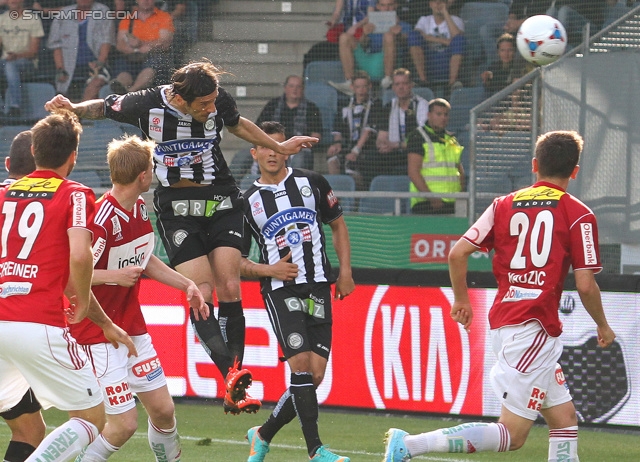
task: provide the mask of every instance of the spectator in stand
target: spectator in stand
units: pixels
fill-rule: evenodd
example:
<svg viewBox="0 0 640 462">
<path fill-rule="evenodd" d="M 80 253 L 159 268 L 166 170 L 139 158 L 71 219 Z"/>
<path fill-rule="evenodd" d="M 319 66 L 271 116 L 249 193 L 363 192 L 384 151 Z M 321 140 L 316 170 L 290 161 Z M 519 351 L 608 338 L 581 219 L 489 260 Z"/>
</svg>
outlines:
<svg viewBox="0 0 640 462">
<path fill-rule="evenodd" d="M 329 146 L 327 153 L 328 174 L 350 174 L 354 179 L 359 190 L 363 188 L 362 177 L 359 171 L 359 164 L 366 161 L 371 152 L 375 152 L 375 130 L 372 126 L 373 116 L 372 118 L 373 101 L 371 95 L 371 81 L 366 71 L 356 71 L 353 79 L 352 88 L 354 95 L 350 100 L 347 106 L 342 107 L 340 111 L 336 114 L 333 134 L 333 144 Z"/>
<path fill-rule="evenodd" d="M 13 117 L 20 116 L 22 101 L 22 81 L 27 79 L 35 73 L 36 67 L 34 60 L 37 56 L 40 45 L 40 41 L 44 34 L 40 19 L 33 17 L 27 19 L 23 18 L 24 0 L 8 0 L 8 11 L 0 15 L 0 43 L 2 47 L 2 54 L 0 60 L 2 71 L 1 78 L 6 79 L 7 101 L 5 101 L 4 114 Z M 4 84 L 0 90 L 4 96 Z"/>
<path fill-rule="evenodd" d="M 107 63 L 111 49 L 114 43 L 114 20 L 105 19 L 108 8 L 104 5 L 93 0 L 77 0 L 76 4 L 68 6 L 62 9 L 63 14 L 52 22 L 47 44 L 48 48 L 53 50 L 54 61 L 56 68 L 55 83 L 57 91 L 77 101 L 81 90 L 82 92 L 81 101 L 97 98 L 101 87 L 105 85 L 110 79 L 110 74 L 107 68 Z M 83 13 L 90 11 L 101 12 L 102 18 L 94 14 L 87 15 Z M 75 86 L 77 82 L 82 82 L 83 87 Z M 77 9 L 80 13 L 72 14 Z"/>
<path fill-rule="evenodd" d="M 499 60 L 491 64 L 488 69 L 482 72 L 480 76 L 486 91 L 486 95 L 490 96 L 504 88 L 523 76 L 526 70 L 526 63 L 516 51 L 516 42 L 515 37 L 507 33 L 505 33 L 497 39 L 497 48 Z"/>
<path fill-rule="evenodd" d="M 503 28 L 504 32 L 511 34 L 515 37 L 524 20 L 532 16 L 537 15 L 546 14 L 551 6 L 551 0 L 513 0 L 509 10 L 508 19 Z"/>
<path fill-rule="evenodd" d="M 459 144 L 454 136 L 446 130 L 449 120 L 449 115 L 451 107 L 447 100 L 440 98 L 436 98 L 429 103 L 429 117 L 426 123 L 410 133 L 407 143 L 408 157 L 408 175 L 411 180 L 410 187 L 411 192 L 457 193 L 464 189 L 464 171 L 460 161 L 463 148 Z M 455 198 L 411 198 L 411 209 L 413 214 L 453 214 L 455 207 Z"/>
<path fill-rule="evenodd" d="M 133 19 L 124 19 L 120 21 L 117 36 L 116 46 L 119 53 L 115 60 L 114 71 L 116 78 L 110 83 L 112 92 L 119 94 L 136 91 L 150 87 L 153 83 L 158 72 L 165 72 L 173 68 L 173 60 L 171 49 L 174 33 L 173 21 L 170 14 L 155 7 L 154 0 L 137 0 L 137 17 Z"/>
<path fill-rule="evenodd" d="M 256 122 L 256 126 L 265 121 L 276 121 L 284 125 L 286 139 L 296 136 L 303 135 L 311 136 L 320 139 L 323 130 L 322 121 L 319 109 L 315 104 L 304 97 L 304 86 L 303 77 L 296 75 L 289 75 L 285 81 L 283 95 L 270 100 L 262 110 Z M 299 153 L 289 157 L 289 165 L 293 168 L 303 168 L 312 170 L 314 160 L 311 148 L 304 148 Z M 255 162 L 252 173 L 258 173 Z"/>
<path fill-rule="evenodd" d="M 446 82 L 451 90 L 462 87 L 459 77 L 463 56 L 465 43 L 464 34 L 464 24 L 462 19 L 449 13 L 446 0 L 430 0 L 429 5 L 432 11 L 432 15 L 421 17 L 415 27 L 417 34 L 412 34 L 409 44 L 409 49 L 421 86 L 428 86 L 433 87 L 440 82 Z"/>
<path fill-rule="evenodd" d="M 332 28 L 342 24 L 342 30 L 339 32 L 343 32 L 359 22 L 365 18 L 368 12 L 374 10 L 376 0 L 336 0 L 335 6 L 329 21 L 326 23 L 328 27 Z"/>
<path fill-rule="evenodd" d="M 383 106 L 377 105 L 374 124 L 378 129 L 376 144 L 377 149 L 369 154 L 366 161 L 360 167 L 366 187 L 374 177 L 383 174 L 392 174 L 405 175 L 407 171 L 407 135 L 419 126 L 424 125 L 428 117 L 428 101 L 412 92 L 413 84 L 410 71 L 404 68 L 394 70 L 392 88 L 395 95 L 390 102 Z"/>
<path fill-rule="evenodd" d="M 174 62 L 175 67 L 181 67 L 186 61 L 186 53 L 189 46 L 197 40 L 197 5 L 193 2 L 185 0 L 166 0 L 160 1 L 156 0 L 156 5 L 164 11 L 170 13 L 173 21 L 175 32 L 172 47 Z"/>
<path fill-rule="evenodd" d="M 344 82 L 338 83 L 329 81 L 329 84 L 340 91 L 351 95 L 351 83 L 356 69 L 365 70 L 373 81 L 379 81 L 382 89 L 390 88 L 392 81 L 391 75 L 396 64 L 396 58 L 406 46 L 406 40 L 412 29 L 408 23 L 398 20 L 396 25 L 390 28 L 388 32 L 380 33 L 375 32 L 375 25 L 369 22 L 369 16 L 352 26 L 339 37 L 339 52 L 345 78 Z M 396 11 L 397 5 L 397 0 L 378 0 L 376 4 L 376 11 Z M 360 27 L 363 35 L 358 36 L 357 32 Z"/>
</svg>

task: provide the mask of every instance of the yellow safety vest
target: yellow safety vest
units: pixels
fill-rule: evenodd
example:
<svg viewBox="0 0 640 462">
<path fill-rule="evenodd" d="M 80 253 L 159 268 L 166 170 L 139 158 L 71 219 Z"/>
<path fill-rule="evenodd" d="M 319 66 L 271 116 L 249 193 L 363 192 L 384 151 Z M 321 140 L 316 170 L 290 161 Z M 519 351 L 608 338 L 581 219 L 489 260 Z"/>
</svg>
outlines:
<svg viewBox="0 0 640 462">
<path fill-rule="evenodd" d="M 433 143 L 429 135 L 426 131 L 428 130 L 431 134 L 436 134 L 430 126 L 424 126 L 417 129 L 424 139 L 426 143 L 423 143 L 424 155 L 421 173 L 427 185 L 431 192 L 438 193 L 461 192 L 460 175 L 458 167 L 464 147 L 460 146 L 457 140 L 454 136 L 445 133 L 443 137 L 444 142 L 439 142 Z M 411 198 L 411 207 L 417 203 L 423 201 L 427 200 L 423 198 Z M 410 184 L 410 191 L 417 192 L 418 190 L 412 182 Z M 455 202 L 454 198 L 443 198 L 443 202 Z"/>
</svg>

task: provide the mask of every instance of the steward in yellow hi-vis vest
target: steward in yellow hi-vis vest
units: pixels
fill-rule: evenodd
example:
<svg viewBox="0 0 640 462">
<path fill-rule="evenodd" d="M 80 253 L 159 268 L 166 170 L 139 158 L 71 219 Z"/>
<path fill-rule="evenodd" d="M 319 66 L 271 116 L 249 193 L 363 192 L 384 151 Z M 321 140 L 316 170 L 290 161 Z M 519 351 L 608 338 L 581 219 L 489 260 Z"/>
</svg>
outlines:
<svg viewBox="0 0 640 462">
<path fill-rule="evenodd" d="M 460 161 L 463 148 L 454 136 L 445 130 L 449 119 L 449 103 L 443 99 L 435 99 L 430 104 L 429 119 L 425 125 L 418 128 L 410 134 L 407 145 L 408 149 L 408 173 L 411 180 L 410 191 L 414 192 L 423 191 L 428 191 L 436 193 L 452 193 L 461 192 L 463 188 L 464 174 Z M 412 213 L 423 214 L 454 214 L 455 199 L 451 198 L 434 199 L 412 198 L 411 203 Z"/>
</svg>

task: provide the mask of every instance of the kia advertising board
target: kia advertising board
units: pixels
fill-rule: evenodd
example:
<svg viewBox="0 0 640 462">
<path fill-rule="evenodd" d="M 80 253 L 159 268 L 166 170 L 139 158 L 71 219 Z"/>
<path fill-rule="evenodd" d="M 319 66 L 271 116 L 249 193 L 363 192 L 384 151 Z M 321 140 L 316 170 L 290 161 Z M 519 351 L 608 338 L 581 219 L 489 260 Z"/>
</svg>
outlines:
<svg viewBox="0 0 640 462">
<path fill-rule="evenodd" d="M 487 312 L 495 294 L 495 289 L 471 289 L 470 293 L 475 319 L 469 333 L 451 320 L 449 314 L 453 297 L 450 288 L 376 285 L 358 285 L 354 293 L 342 301 L 334 301 L 333 347 L 324 381 L 318 390 L 319 403 L 326 405 L 386 410 L 476 416 L 498 416 L 500 407 L 489 385 L 488 375 L 494 360 L 488 331 Z M 640 425 L 640 418 L 636 411 L 640 406 L 640 366 L 637 361 L 640 312 L 637 295 L 628 293 L 603 293 L 612 326 L 618 337 L 613 349 L 604 350 L 593 347 L 595 326 L 582 306 L 576 293 L 568 291 L 563 296 L 561 317 L 565 327 L 563 338 L 566 347 L 561 362 L 583 421 L 624 425 Z M 223 397 L 224 388 L 221 376 L 198 342 L 189 323 L 185 301 L 181 293 L 146 279 L 142 281 L 141 300 L 146 319 L 168 381 L 171 393 L 175 396 Z M 260 296 L 258 282 L 243 282 L 242 288 L 247 330 L 244 365 L 253 372 L 252 397 L 275 403 L 288 385 L 290 372 L 284 363 Z"/>
</svg>

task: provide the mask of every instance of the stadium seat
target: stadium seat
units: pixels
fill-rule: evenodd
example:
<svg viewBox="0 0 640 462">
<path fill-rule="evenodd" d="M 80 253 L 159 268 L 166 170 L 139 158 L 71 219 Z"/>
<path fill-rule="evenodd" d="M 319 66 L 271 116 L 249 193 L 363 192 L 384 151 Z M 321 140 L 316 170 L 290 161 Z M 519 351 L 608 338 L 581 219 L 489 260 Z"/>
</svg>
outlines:
<svg viewBox="0 0 640 462">
<path fill-rule="evenodd" d="M 329 81 L 339 82 L 343 82 L 345 79 L 341 62 L 339 61 L 312 61 L 306 66 L 304 74 L 305 84 L 312 82 L 320 82 L 325 83 Z"/>
<path fill-rule="evenodd" d="M 509 7 L 506 3 L 500 2 L 468 2 L 463 5 L 460 11 L 460 16 L 464 23 L 465 27 L 464 33 L 466 41 L 465 59 L 469 59 L 474 65 L 483 62 L 487 65 L 492 61 L 498 58 L 495 52 L 495 41 L 499 35 L 503 32 L 503 27 L 508 18 Z M 484 56 L 488 52 L 493 54 L 490 56 Z"/>
<path fill-rule="evenodd" d="M 253 174 L 249 173 L 244 176 L 240 181 L 239 187 L 241 191 L 245 191 L 261 176 L 258 174 Z"/>
<path fill-rule="evenodd" d="M 20 117 L 10 117 L 1 115 L 1 124 L 32 124 L 50 114 L 44 109 L 44 104 L 56 95 L 55 87 L 51 83 L 37 82 L 23 82 L 22 89 L 23 100 L 21 108 L 22 111 Z M 5 102 L 7 95 L 5 91 Z"/>
<path fill-rule="evenodd" d="M 344 212 L 355 212 L 355 198 L 349 197 L 340 197 L 340 191 L 355 191 L 355 180 L 350 175 L 344 174 L 325 174 L 324 176 L 338 196 L 339 200 Z"/>
<path fill-rule="evenodd" d="M 95 170 L 76 170 L 74 169 L 68 177 L 69 179 L 83 184 L 93 189 L 102 187 L 102 182 L 101 178 Z"/>
<path fill-rule="evenodd" d="M 106 160 L 107 145 L 114 139 L 122 138 L 124 133 L 122 125 L 111 120 L 100 120 L 89 126 L 85 126 L 83 132 L 80 136 L 80 141 L 78 151 L 78 166 L 82 168 L 92 169 L 101 172 L 106 180 L 109 176 Z"/>
<path fill-rule="evenodd" d="M 241 178 L 251 171 L 252 166 L 254 161 L 251 155 L 250 151 L 250 147 L 238 149 L 229 163 L 229 167 L 233 176 L 237 179 Z"/>
<path fill-rule="evenodd" d="M 414 87 L 413 90 L 414 94 L 418 95 L 429 101 L 435 98 L 434 93 L 430 88 L 426 87 Z M 389 88 L 384 91 L 382 97 L 382 105 L 386 104 L 391 101 L 391 100 L 395 95 L 393 89 Z"/>
<path fill-rule="evenodd" d="M 0 154 L 5 156 L 9 154 L 9 149 L 13 140 L 16 135 L 23 131 L 30 130 L 32 125 L 8 125 L 6 126 L 0 126 Z"/>
<path fill-rule="evenodd" d="M 371 182 L 369 190 L 375 191 L 409 192 L 410 178 L 406 175 L 377 175 Z M 359 212 L 373 214 L 395 214 L 395 207 L 396 199 L 392 197 L 387 198 L 377 197 L 365 197 L 360 200 Z M 402 214 L 406 214 L 410 213 L 410 199 L 400 199 L 400 210 Z"/>
<path fill-rule="evenodd" d="M 330 141 L 335 115 L 337 111 L 337 102 L 338 96 L 336 90 L 327 84 L 322 82 L 308 82 L 305 86 L 305 97 L 317 105 L 320 111 L 322 119 L 323 129 L 321 144 L 326 146 Z"/>
<path fill-rule="evenodd" d="M 471 87 L 467 88 L 461 88 L 453 91 L 450 98 L 451 109 L 449 121 L 448 130 L 457 133 L 468 129 L 469 121 L 469 111 L 485 99 L 485 91 L 484 87 Z"/>
</svg>

